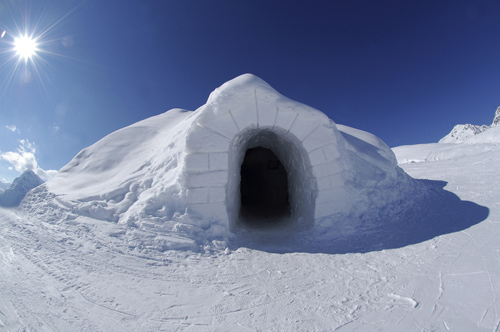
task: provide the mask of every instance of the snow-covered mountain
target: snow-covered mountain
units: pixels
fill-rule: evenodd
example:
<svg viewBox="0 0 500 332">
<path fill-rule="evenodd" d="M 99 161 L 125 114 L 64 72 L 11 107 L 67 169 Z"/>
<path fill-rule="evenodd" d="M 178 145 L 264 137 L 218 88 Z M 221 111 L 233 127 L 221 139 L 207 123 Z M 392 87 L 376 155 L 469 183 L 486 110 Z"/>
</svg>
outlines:
<svg viewBox="0 0 500 332">
<path fill-rule="evenodd" d="M 495 113 L 495 115 L 491 126 L 484 125 L 460 124 L 456 125 L 451 131 L 451 132 L 442 138 L 438 143 L 461 143 L 466 141 L 470 138 L 480 134 L 495 126 L 500 125 L 500 107 L 498 107 Z"/>
<path fill-rule="evenodd" d="M 498 107 L 495 113 L 494 119 L 492 125 L 493 126 L 495 126 L 500 125 L 500 107 Z"/>
<path fill-rule="evenodd" d="M 26 170 L 7 187 L 0 195 L 0 205 L 2 206 L 11 207 L 19 205 L 22 200 L 29 191 L 34 188 L 42 184 L 44 181 L 37 175 L 31 170 Z"/>
<path fill-rule="evenodd" d="M 6 189 L 7 189 L 10 184 L 11 183 L 7 183 L 0 181 L 0 193 L 4 191 Z"/>
<path fill-rule="evenodd" d="M 465 141 L 469 138 L 479 134 L 485 131 L 490 128 L 490 126 L 484 125 L 481 126 L 469 124 L 459 124 L 455 125 L 451 132 L 441 139 L 438 143 L 460 143 Z"/>
<path fill-rule="evenodd" d="M 420 162 L 446 160 L 457 160 L 472 155 L 480 156 L 486 158 L 486 154 L 496 151 L 500 151 L 500 106 L 496 112 L 492 126 L 456 125 L 452 132 L 436 143 L 396 147 L 392 149 L 398 160 L 398 164 L 416 163 Z"/>
</svg>

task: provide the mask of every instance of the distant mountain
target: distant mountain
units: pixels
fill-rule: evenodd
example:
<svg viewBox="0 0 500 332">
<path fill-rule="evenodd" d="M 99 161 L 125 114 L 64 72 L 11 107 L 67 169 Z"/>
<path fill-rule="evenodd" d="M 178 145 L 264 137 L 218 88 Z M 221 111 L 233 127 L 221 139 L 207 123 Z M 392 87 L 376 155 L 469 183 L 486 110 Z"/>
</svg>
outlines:
<svg viewBox="0 0 500 332">
<path fill-rule="evenodd" d="M 500 107 L 498 107 L 495 113 L 493 121 L 491 126 L 485 125 L 480 126 L 476 125 L 468 124 L 460 124 L 455 126 L 448 135 L 447 135 L 440 140 L 439 143 L 462 143 L 470 138 L 480 134 L 488 130 L 493 127 L 500 125 Z"/>
<path fill-rule="evenodd" d="M 495 126 L 500 125 L 500 107 L 498 107 L 495 113 L 494 119 L 492 125 L 493 126 Z"/>
<path fill-rule="evenodd" d="M 0 206 L 11 207 L 18 206 L 27 193 L 32 189 L 38 186 L 44 182 L 41 178 L 32 171 L 31 170 L 27 170 L 14 180 L 12 184 L 0 194 Z"/>
<path fill-rule="evenodd" d="M 490 126 L 484 125 L 481 126 L 469 124 L 459 124 L 454 127 L 451 132 L 440 140 L 439 143 L 459 143 L 463 142 L 469 138 L 481 133 L 485 131 L 490 128 Z"/>
<path fill-rule="evenodd" d="M 7 189 L 10 184 L 11 183 L 5 183 L 0 181 L 0 193 L 1 193 L 6 189 Z"/>
</svg>

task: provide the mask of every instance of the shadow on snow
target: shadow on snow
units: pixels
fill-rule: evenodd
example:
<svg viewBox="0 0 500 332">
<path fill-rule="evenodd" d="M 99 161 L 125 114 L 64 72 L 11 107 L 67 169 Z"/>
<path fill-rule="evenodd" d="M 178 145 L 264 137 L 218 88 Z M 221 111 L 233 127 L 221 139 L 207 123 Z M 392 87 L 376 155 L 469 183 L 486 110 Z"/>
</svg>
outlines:
<svg viewBox="0 0 500 332">
<path fill-rule="evenodd" d="M 464 230 L 485 220 L 489 214 L 488 208 L 469 201 L 463 201 L 456 195 L 444 189 L 447 183 L 443 181 L 423 180 L 416 180 L 430 190 L 423 198 L 416 200 L 410 209 L 402 212 L 398 215 L 389 219 L 372 220 L 369 227 L 360 227 L 353 232 L 340 232 L 336 235 L 330 232 L 326 235 L 318 234 L 317 230 L 301 231 L 294 231 L 283 228 L 266 229 L 262 228 L 245 230 L 238 232 L 236 240 L 231 242 L 230 248 L 234 250 L 240 247 L 245 247 L 257 250 L 274 253 L 286 253 L 299 252 L 337 254 L 354 253 L 362 253 L 399 248 L 429 240 L 439 236 Z"/>
</svg>

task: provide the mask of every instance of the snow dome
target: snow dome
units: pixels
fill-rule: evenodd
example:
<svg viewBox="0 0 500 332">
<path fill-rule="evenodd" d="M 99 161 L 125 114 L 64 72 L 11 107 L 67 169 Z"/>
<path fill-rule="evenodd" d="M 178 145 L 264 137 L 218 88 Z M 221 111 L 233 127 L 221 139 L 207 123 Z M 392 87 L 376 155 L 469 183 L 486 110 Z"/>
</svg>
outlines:
<svg viewBox="0 0 500 332">
<path fill-rule="evenodd" d="M 206 105 L 198 110 L 199 115 L 187 134 L 185 164 L 187 209 L 206 217 L 227 220 L 229 228 L 233 229 L 243 219 L 257 219 L 290 216 L 292 223 L 299 223 L 305 226 L 313 224 L 315 219 L 338 213 L 346 213 L 347 200 L 341 170 L 346 168 L 346 162 L 340 157 L 346 153 L 344 146 L 338 143 L 340 135 L 335 125 L 323 113 L 293 101 L 280 95 L 265 82 L 252 75 L 243 75 L 225 84 L 211 94 Z"/>
<path fill-rule="evenodd" d="M 402 204 L 412 188 L 412 179 L 398 167 L 394 154 L 386 144 L 372 134 L 337 124 L 320 111 L 282 96 L 264 81 L 250 74 L 245 74 L 226 83 L 211 93 L 206 104 L 194 112 L 175 109 L 114 132 L 81 152 L 52 179 L 32 192 L 24 201 L 25 208 L 41 205 L 34 201 L 46 200 L 53 209 L 73 215 L 82 215 L 157 232 L 174 234 L 201 242 L 230 238 L 241 229 L 260 228 L 270 225 L 300 230 L 319 229 L 338 232 L 347 227 L 351 229 L 385 214 Z"/>
</svg>

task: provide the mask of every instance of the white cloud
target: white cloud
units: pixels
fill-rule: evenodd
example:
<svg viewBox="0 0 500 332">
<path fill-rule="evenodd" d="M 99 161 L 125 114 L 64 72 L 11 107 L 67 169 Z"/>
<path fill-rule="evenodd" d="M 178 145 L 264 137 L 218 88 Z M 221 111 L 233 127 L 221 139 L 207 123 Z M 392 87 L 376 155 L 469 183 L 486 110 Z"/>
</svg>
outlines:
<svg viewBox="0 0 500 332">
<path fill-rule="evenodd" d="M 5 128 L 13 132 L 17 132 L 19 134 L 20 132 L 16 125 L 6 125 Z"/>
<path fill-rule="evenodd" d="M 36 152 L 36 148 L 35 143 L 30 141 L 26 139 L 21 139 L 23 140 L 19 140 L 20 145 L 15 152 L 11 151 L 0 154 L 0 158 L 6 161 L 12 165 L 9 170 L 15 169 L 17 172 L 22 173 L 27 170 L 31 170 L 43 179 L 47 180 L 54 176 L 58 172 L 54 170 L 44 170 L 38 166 L 35 154 Z"/>
<path fill-rule="evenodd" d="M 44 170 L 40 168 L 36 168 L 35 172 L 38 176 L 44 180 L 47 180 L 55 176 L 58 172 L 57 170 Z"/>
<path fill-rule="evenodd" d="M 28 150 L 34 154 L 36 151 L 36 147 L 34 142 L 30 142 L 29 140 L 25 139 L 24 139 L 19 140 L 19 141 L 21 145 L 18 150 L 20 149 L 24 151 Z"/>
<path fill-rule="evenodd" d="M 27 170 L 34 170 L 38 167 L 37 162 L 35 158 L 34 153 L 25 151 L 20 151 L 16 152 L 8 151 L 10 152 L 3 153 L 0 157 L 8 162 L 13 166 L 15 170 L 21 173 Z"/>
</svg>

